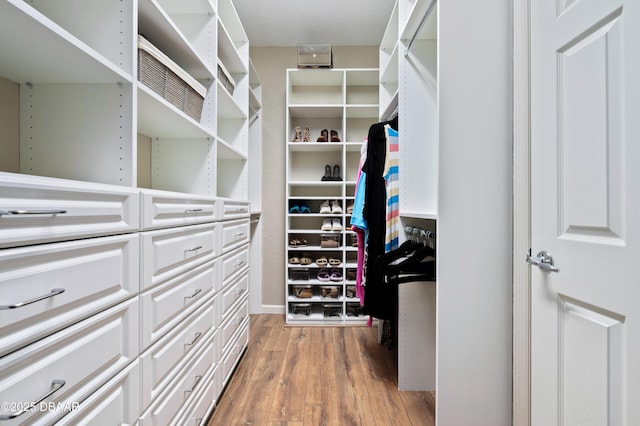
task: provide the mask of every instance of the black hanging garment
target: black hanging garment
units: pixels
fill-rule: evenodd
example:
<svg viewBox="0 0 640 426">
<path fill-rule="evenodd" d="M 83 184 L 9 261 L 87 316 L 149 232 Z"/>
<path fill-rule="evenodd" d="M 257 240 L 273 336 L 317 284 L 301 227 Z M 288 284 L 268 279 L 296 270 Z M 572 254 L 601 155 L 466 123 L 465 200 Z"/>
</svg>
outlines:
<svg viewBox="0 0 640 426">
<path fill-rule="evenodd" d="M 365 267 L 366 285 L 363 308 L 365 313 L 379 319 L 395 319 L 397 311 L 397 290 L 385 286 L 381 276 L 376 273 L 375 268 L 377 258 L 385 253 L 386 213 L 386 204 L 387 200 L 385 180 L 383 174 L 386 156 L 386 144 L 385 125 L 389 124 L 397 130 L 397 119 L 387 122 L 377 123 L 371 126 L 368 133 L 367 152 L 367 158 L 362 168 L 367 177 L 365 192 L 365 199 L 363 213 L 368 225 L 367 260 Z"/>
</svg>

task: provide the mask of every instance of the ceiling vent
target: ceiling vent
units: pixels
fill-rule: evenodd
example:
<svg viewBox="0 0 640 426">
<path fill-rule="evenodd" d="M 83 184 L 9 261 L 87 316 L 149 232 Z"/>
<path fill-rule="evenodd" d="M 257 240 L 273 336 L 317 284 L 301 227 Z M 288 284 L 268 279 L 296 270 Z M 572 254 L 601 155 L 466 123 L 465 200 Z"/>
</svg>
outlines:
<svg viewBox="0 0 640 426">
<path fill-rule="evenodd" d="M 332 49 L 331 44 L 298 44 L 298 68 L 333 68 L 332 53 Z"/>
</svg>

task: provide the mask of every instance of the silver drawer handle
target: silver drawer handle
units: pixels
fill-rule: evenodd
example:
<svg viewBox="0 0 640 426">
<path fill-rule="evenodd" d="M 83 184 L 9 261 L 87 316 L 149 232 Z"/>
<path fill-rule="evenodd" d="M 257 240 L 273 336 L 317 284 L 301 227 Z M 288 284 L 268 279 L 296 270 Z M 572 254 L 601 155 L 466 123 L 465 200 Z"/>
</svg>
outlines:
<svg viewBox="0 0 640 426">
<path fill-rule="evenodd" d="M 66 291 L 62 288 L 53 288 L 50 293 L 36 298 L 10 305 L 0 305 L 0 310 L 7 310 L 19 308 L 39 301 L 53 297 Z"/>
<path fill-rule="evenodd" d="M 195 338 L 189 343 L 187 343 L 184 345 L 185 347 L 194 345 L 197 340 L 202 336 L 202 333 L 198 332 L 195 333 Z"/>
<path fill-rule="evenodd" d="M 245 233 L 243 232 L 239 232 L 241 233 L 237 233 L 235 234 L 236 240 L 241 238 L 244 237 Z"/>
<path fill-rule="evenodd" d="M 193 391 L 197 386 L 202 377 L 201 375 L 196 375 L 195 378 L 196 380 L 194 384 L 191 389 L 184 391 L 185 393 L 189 393 L 193 392 Z"/>
<path fill-rule="evenodd" d="M 37 215 L 42 214 L 47 215 L 64 214 L 68 212 L 65 210 L 10 210 L 8 211 L 0 211 L 0 215 Z"/>
<path fill-rule="evenodd" d="M 0 415 L 0 421 L 13 419 L 23 414 L 28 411 L 30 411 L 32 407 L 36 406 L 64 386 L 66 382 L 60 379 L 54 379 L 52 383 L 53 388 L 48 392 L 36 401 L 29 404 L 25 404 L 25 408 L 15 413 L 11 414 L 6 414 Z"/>
<path fill-rule="evenodd" d="M 235 269 L 237 269 L 245 265 L 247 263 L 244 260 L 239 262 L 234 265 Z"/>
<path fill-rule="evenodd" d="M 202 290 L 203 289 L 196 289 L 194 293 L 190 296 L 186 296 L 185 299 L 191 299 L 197 296 Z"/>
<path fill-rule="evenodd" d="M 189 252 L 194 252 L 198 250 L 203 248 L 203 246 L 201 245 L 199 246 L 197 246 L 191 249 L 187 249 L 184 251 Z"/>
<path fill-rule="evenodd" d="M 240 288 L 236 293 L 235 292 L 236 298 L 242 294 L 245 290 L 244 288 Z"/>
<path fill-rule="evenodd" d="M 192 208 L 194 209 L 189 209 L 185 210 L 185 213 L 192 213 L 201 212 L 204 210 L 201 208 Z"/>
<path fill-rule="evenodd" d="M 237 208 L 230 208 L 226 210 L 229 212 L 237 213 L 241 212 L 243 213 L 248 211 L 249 210 L 245 207 L 241 207 Z"/>
</svg>

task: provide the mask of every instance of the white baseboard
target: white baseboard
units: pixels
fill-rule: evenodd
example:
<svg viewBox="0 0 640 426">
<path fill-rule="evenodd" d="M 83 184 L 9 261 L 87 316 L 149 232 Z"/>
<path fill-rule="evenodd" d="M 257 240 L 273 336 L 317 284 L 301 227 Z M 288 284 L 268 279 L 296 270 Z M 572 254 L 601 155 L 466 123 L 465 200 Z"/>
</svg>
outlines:
<svg viewBox="0 0 640 426">
<path fill-rule="evenodd" d="M 283 305 L 262 305 L 261 308 L 261 313 L 266 314 L 282 314 L 284 315 L 286 313 L 285 306 Z"/>
</svg>

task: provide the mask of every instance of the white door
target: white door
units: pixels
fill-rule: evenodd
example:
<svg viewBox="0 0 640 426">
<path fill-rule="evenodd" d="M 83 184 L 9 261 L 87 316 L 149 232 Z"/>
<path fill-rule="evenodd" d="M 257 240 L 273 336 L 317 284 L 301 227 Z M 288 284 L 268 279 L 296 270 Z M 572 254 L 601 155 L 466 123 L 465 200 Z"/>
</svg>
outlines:
<svg viewBox="0 0 640 426">
<path fill-rule="evenodd" d="M 551 254 L 559 273 L 531 266 L 531 372 L 532 426 L 575 425 L 640 426 L 640 0 L 531 0 L 531 153 L 532 257 L 544 249 Z"/>
</svg>

